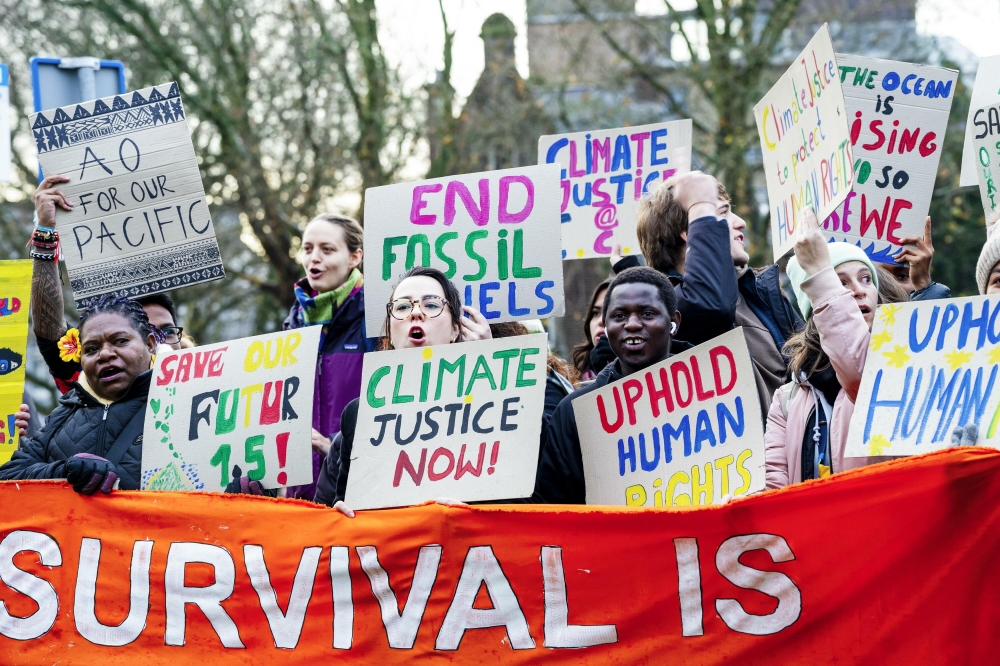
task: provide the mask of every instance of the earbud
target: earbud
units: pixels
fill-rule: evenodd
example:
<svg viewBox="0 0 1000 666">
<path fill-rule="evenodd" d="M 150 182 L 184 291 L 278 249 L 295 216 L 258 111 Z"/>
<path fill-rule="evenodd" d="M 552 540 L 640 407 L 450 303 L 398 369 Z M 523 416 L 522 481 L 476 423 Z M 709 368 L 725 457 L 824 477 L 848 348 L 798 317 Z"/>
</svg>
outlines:
<svg viewBox="0 0 1000 666">
<path fill-rule="evenodd" d="M 671 322 L 670 332 L 672 336 L 673 335 L 676 334 L 677 327 L 677 323 L 675 322 Z"/>
</svg>

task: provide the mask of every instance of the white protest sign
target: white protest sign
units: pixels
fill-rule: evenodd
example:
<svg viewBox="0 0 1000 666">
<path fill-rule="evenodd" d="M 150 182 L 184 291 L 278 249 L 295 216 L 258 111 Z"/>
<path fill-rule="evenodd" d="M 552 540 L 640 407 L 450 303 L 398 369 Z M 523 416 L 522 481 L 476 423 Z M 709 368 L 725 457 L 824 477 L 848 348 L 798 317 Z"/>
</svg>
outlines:
<svg viewBox="0 0 1000 666">
<path fill-rule="evenodd" d="M 560 240 L 559 189 L 559 169 L 555 164 L 476 173 L 370 188 L 365 193 L 365 250 L 366 330 L 369 337 L 383 334 L 386 304 L 401 275 L 415 265 L 438 267 L 458 287 L 465 304 L 478 308 L 490 323 L 559 316 L 565 312 Z"/>
<path fill-rule="evenodd" d="M 361 395 L 345 501 L 354 510 L 410 505 L 439 497 L 475 501 L 529 497 L 534 489 L 543 412 L 547 365 L 547 338 L 543 333 L 498 339 L 365 354 Z"/>
<path fill-rule="evenodd" d="M 765 488 L 764 446 L 762 420 L 751 361 L 742 328 L 737 328 L 701 345 L 595 391 L 580 396 L 573 401 L 583 455 L 587 504 L 643 506 L 703 505 L 717 503 L 726 495 L 740 496 Z"/>
<path fill-rule="evenodd" d="M 11 157 L 10 97 L 8 65 L 0 64 L 0 182 L 10 182 Z"/>
<path fill-rule="evenodd" d="M 954 427 L 974 423 L 979 427 L 978 444 L 1000 446 L 1000 382 L 997 375 L 1000 368 L 1000 295 L 882 305 L 877 310 L 862 380 L 849 430 L 845 455 L 851 457 L 914 455 L 949 447 Z"/>
<path fill-rule="evenodd" d="M 221 492 L 232 479 L 233 466 L 237 464 L 244 475 L 268 488 L 309 484 L 313 481 L 311 443 L 314 382 L 321 327 L 313 326 L 159 354 L 155 363 L 144 424 L 141 489 L 146 490 L 192 490 Z"/>
<path fill-rule="evenodd" d="M 923 236 L 958 74 L 955 70 L 837 53 L 840 77 L 844 91 L 854 160 L 855 184 L 841 206 L 825 220 L 824 229 L 826 237 L 860 246 L 877 263 L 894 263 L 892 256 L 901 249 L 901 238 Z"/>
<path fill-rule="evenodd" d="M 754 108 L 761 144 L 771 217 L 772 250 L 776 261 L 790 251 L 794 243 L 794 233 L 801 208 L 812 208 L 823 221 L 847 198 L 854 182 L 853 162 L 843 90 L 828 27 L 825 23 L 789 68 Z"/>
<path fill-rule="evenodd" d="M 992 105 L 976 110 L 973 116 L 973 132 L 972 143 L 976 161 L 977 178 L 986 222 L 988 227 L 1000 219 L 1000 197 L 997 192 L 998 177 L 1000 177 L 1000 99 Z"/>
<path fill-rule="evenodd" d="M 692 120 L 685 119 L 641 126 L 541 136 L 539 140 L 538 164 L 559 164 L 561 168 L 561 207 L 563 259 L 573 259 L 609 256 L 614 242 L 620 243 L 623 255 L 639 253 L 635 227 L 639 198 L 675 174 L 685 173 L 690 170 L 692 143 Z"/>
<path fill-rule="evenodd" d="M 64 175 L 70 182 L 58 185 L 73 205 L 73 211 L 57 210 L 56 217 L 63 255 L 78 308 L 94 296 L 112 293 L 131 298 L 224 278 L 224 271 L 177 83 L 168 84 L 33 114 L 30 121 L 41 167 L 46 175 Z"/>
<path fill-rule="evenodd" d="M 974 151 L 973 142 L 973 137 L 976 132 L 974 124 L 974 116 L 977 110 L 991 105 L 1000 104 L 1000 55 L 981 58 L 977 69 L 976 78 L 971 96 L 969 116 L 967 121 L 960 178 L 960 186 L 975 186 L 977 182 L 977 157 Z"/>
</svg>

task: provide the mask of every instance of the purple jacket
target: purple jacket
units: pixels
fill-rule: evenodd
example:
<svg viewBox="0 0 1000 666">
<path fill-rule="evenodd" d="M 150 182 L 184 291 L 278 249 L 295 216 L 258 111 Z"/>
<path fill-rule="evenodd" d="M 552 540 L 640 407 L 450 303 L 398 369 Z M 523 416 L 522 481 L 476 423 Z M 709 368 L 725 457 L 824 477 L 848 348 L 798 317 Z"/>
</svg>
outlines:
<svg viewBox="0 0 1000 666">
<path fill-rule="evenodd" d="M 352 400 L 359 397 L 362 375 L 363 356 L 369 345 L 365 337 L 364 317 L 365 311 L 363 286 L 353 292 L 334 314 L 322 342 L 315 381 L 312 427 L 331 439 L 340 429 L 340 420 L 343 409 Z M 310 500 L 315 496 L 315 485 L 324 457 L 318 451 L 313 451 L 313 484 L 289 488 L 288 496 Z M 296 302 L 283 324 L 283 330 L 306 327 L 300 305 Z"/>
</svg>

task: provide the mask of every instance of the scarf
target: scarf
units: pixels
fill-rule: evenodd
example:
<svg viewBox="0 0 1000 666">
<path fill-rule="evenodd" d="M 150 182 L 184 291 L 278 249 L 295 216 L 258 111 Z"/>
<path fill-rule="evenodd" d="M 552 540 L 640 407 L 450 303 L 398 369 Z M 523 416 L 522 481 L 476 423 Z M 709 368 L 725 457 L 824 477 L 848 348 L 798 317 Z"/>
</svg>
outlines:
<svg viewBox="0 0 1000 666">
<path fill-rule="evenodd" d="M 343 285 L 331 291 L 323 293 L 317 293 L 309 288 L 307 280 L 302 280 L 295 285 L 295 294 L 301 310 L 304 323 L 308 325 L 326 324 L 332 321 L 334 314 L 353 293 L 363 285 L 363 274 L 355 267 Z"/>
</svg>

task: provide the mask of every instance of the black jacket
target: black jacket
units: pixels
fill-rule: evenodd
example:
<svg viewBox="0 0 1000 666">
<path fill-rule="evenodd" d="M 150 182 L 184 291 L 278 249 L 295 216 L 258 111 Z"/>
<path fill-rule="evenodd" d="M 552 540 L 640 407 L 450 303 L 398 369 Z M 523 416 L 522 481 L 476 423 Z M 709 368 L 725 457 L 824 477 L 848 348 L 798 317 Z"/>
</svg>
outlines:
<svg viewBox="0 0 1000 666">
<path fill-rule="evenodd" d="M 120 435 L 133 440 L 116 466 L 122 490 L 136 490 L 140 488 L 143 422 L 152 372 L 147 371 L 139 375 L 121 398 L 109 405 L 103 405 L 75 382 L 72 390 L 60 397 L 60 405 L 52 412 L 38 437 L 22 439 L 19 447 L 9 462 L 0 467 L 0 480 L 45 479 L 65 478 L 64 462 L 80 452 L 105 457 Z"/>
<path fill-rule="evenodd" d="M 332 506 L 336 501 L 344 499 L 350 467 L 350 459 L 356 427 L 359 401 L 356 399 L 347 405 L 341 418 L 341 431 L 333 438 L 330 453 L 326 458 L 321 469 L 314 498 L 316 503 Z M 542 424 L 541 446 L 544 446 L 545 434 L 549 419 L 563 398 L 569 394 L 571 387 L 568 381 L 549 370 L 547 374 Z M 495 501 L 491 503 L 524 503 L 533 501 L 540 502 L 538 497 Z"/>
</svg>

